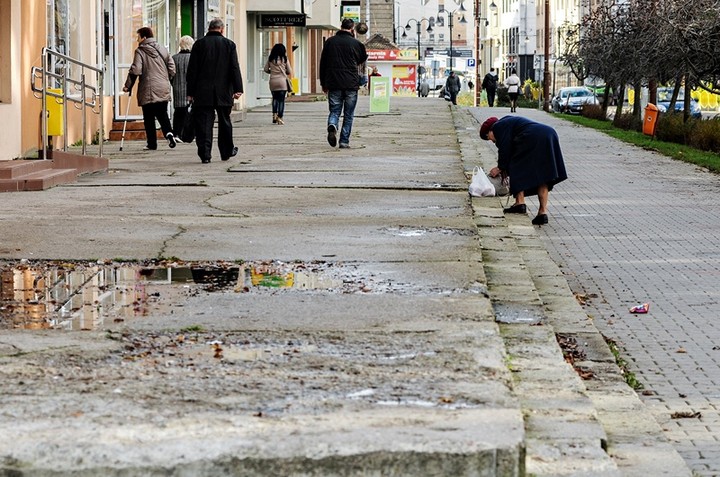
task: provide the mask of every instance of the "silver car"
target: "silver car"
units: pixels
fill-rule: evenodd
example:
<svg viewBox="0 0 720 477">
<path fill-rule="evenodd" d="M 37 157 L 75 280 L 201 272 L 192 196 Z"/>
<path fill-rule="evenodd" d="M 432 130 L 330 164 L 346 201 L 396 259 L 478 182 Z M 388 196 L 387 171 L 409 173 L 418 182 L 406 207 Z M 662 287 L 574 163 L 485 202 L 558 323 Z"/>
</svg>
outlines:
<svg viewBox="0 0 720 477">
<path fill-rule="evenodd" d="M 584 87 L 566 87 L 560 89 L 555 97 L 552 98 L 551 104 L 554 112 L 562 112 L 574 114 L 580 114 L 583 108 L 587 104 L 592 104 L 594 105 L 601 104 L 594 92 L 588 88 Z"/>
</svg>

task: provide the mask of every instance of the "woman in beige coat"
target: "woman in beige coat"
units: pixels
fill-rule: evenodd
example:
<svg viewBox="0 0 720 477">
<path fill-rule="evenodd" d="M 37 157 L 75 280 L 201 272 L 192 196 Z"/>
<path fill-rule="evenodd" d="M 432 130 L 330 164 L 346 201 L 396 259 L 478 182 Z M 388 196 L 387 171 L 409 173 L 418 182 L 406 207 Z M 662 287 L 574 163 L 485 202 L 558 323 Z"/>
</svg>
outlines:
<svg viewBox="0 0 720 477">
<path fill-rule="evenodd" d="M 176 144 L 168 114 L 168 104 L 171 99 L 171 80 L 175 74 L 175 64 L 167 49 L 158 44 L 150 27 L 141 27 L 137 32 L 139 45 L 134 54 L 134 59 L 129 71 L 123 91 L 130 92 L 137 78 L 139 77 L 137 96 L 138 105 L 142 107 L 144 124 L 147 137 L 147 143 L 146 150 L 157 150 L 157 138 L 155 124 L 155 119 L 159 120 L 164 136 L 168 141 L 170 147 L 174 148 Z"/>
<path fill-rule="evenodd" d="M 281 125 L 285 123 L 283 120 L 286 94 L 288 91 L 288 86 L 289 78 L 292 74 L 292 70 L 288 61 L 285 45 L 279 43 L 274 45 L 271 51 L 267 62 L 263 70 L 270 75 L 269 82 L 269 88 L 272 94 L 272 101 L 273 123 Z"/>
</svg>

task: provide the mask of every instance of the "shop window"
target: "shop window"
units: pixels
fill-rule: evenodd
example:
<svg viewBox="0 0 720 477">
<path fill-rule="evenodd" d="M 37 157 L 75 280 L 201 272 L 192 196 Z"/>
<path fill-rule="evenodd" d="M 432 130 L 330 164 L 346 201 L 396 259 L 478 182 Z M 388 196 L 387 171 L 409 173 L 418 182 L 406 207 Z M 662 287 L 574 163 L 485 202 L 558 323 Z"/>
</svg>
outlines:
<svg viewBox="0 0 720 477">
<path fill-rule="evenodd" d="M 211 20 L 215 18 L 220 18 L 221 16 L 220 4 L 220 0 L 208 0 L 207 13 L 208 11 L 208 20 Z"/>
<path fill-rule="evenodd" d="M 235 7 L 234 2 L 226 1 L 226 14 L 225 23 L 226 27 L 225 32 L 225 36 L 230 39 L 235 40 L 234 36 L 235 24 Z"/>
</svg>

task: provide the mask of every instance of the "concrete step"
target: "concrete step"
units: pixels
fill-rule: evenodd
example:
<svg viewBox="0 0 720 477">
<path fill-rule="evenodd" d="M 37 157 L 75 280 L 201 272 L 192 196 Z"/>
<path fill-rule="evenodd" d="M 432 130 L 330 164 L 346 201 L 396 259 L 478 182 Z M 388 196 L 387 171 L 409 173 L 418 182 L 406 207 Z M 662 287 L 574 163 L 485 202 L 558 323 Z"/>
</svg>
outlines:
<svg viewBox="0 0 720 477">
<path fill-rule="evenodd" d="M 471 200 L 481 248 L 488 292 L 506 349 L 514 383 L 514 394 L 520 403 L 525 420 L 525 470 L 528 475 L 547 477 L 565 475 L 620 477 L 620 472 L 615 461 L 606 453 L 607 436 L 584 384 L 571 365 L 566 362 L 548 317 L 548 311 L 536 285 L 517 237 L 535 233 L 527 216 L 503 215 L 504 198 L 492 197 L 476 198 L 472 196 Z M 478 124 L 467 111 L 452 110 L 468 182 L 474 166 L 479 165 L 486 171 L 492 167 L 497 155 L 485 142 L 476 140 Z"/>
<path fill-rule="evenodd" d="M 5 179 L 14 179 L 25 175 L 44 170 L 51 169 L 53 166 L 52 161 L 36 160 L 13 160 L 11 161 L 0 161 L 0 180 Z"/>
<path fill-rule="evenodd" d="M 77 181 L 77 170 L 73 169 L 48 169 L 34 172 L 11 179 L 0 179 L 0 192 L 31 191 L 37 191 L 44 190 L 59 185 Z"/>
<path fill-rule="evenodd" d="M 503 324 L 501 328 L 514 373 L 517 393 L 526 417 L 527 474 L 539 476 L 583 475 L 639 477 L 652 476 L 690 477 L 692 473 L 678 453 L 665 437 L 660 427 L 634 391 L 624 381 L 622 374 L 602 336 L 575 298 L 561 270 L 549 255 L 540 235 L 526 215 L 503 215 L 502 208 L 506 203 L 505 198 L 473 198 L 472 202 L 483 248 L 483 257 L 491 298 L 501 296 L 506 304 L 515 302 L 532 319 L 537 318 L 536 303 L 540 303 L 541 325 Z M 487 171 L 496 165 L 497 153 L 493 145 L 470 140 L 480 126 L 465 109 L 464 113 L 453 113 L 467 172 L 477 164 Z M 558 336 L 575 341 L 583 359 L 567 363 L 557 340 Z"/>
<path fill-rule="evenodd" d="M 84 155 L 76 153 L 53 150 L 48 153 L 49 160 L 38 159 L 5 161 L 0 161 L 0 192 L 36 191 L 43 190 L 59 185 L 76 181 L 79 175 L 100 172 L 107 172 L 109 164 L 108 158 Z"/>
<path fill-rule="evenodd" d="M 125 140 L 146 140 L 146 135 L 143 121 L 128 121 L 125 127 Z M 114 121 L 111 129 L 109 132 L 109 141 L 122 141 L 124 122 L 120 121 Z M 163 139 L 164 137 L 162 130 L 157 130 L 157 135 L 158 139 Z"/>
<path fill-rule="evenodd" d="M 665 436 L 660 426 L 632 388 L 626 382 L 606 342 L 573 294 L 561 270 L 552 259 L 538 233 L 522 233 L 517 229 L 511 231 L 547 311 L 547 319 L 555 333 L 578 344 L 576 353 L 582 358 L 572 364 L 587 377 L 583 382 L 598 419 L 607 435 L 607 452 L 613 458 L 622 474 L 627 477 L 656 476 L 691 477 L 692 473 L 684 460 Z"/>
<path fill-rule="evenodd" d="M 53 150 L 49 156 L 52 160 L 53 167 L 56 169 L 76 169 L 78 175 L 100 172 L 107 172 L 109 165 L 109 161 L 107 158 L 88 155 L 83 155 L 78 153 Z"/>
</svg>

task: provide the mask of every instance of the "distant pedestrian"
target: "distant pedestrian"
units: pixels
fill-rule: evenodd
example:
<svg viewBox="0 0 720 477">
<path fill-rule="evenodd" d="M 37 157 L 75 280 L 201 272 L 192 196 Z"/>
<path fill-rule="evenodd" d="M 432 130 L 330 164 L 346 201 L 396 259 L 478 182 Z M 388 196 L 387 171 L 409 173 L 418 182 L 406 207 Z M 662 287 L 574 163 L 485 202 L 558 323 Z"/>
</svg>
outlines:
<svg viewBox="0 0 720 477">
<path fill-rule="evenodd" d="M 213 126 L 216 112 L 218 121 L 218 146 L 222 160 L 226 161 L 237 154 L 238 149 L 233 142 L 230 114 L 235 99 L 239 99 L 243 93 L 243 84 L 235 42 L 224 37 L 224 22 L 217 18 L 210 21 L 207 35 L 195 42 L 190 55 L 187 74 L 187 84 L 188 100 L 192 103 L 198 155 L 203 163 L 211 163 L 213 138 Z"/>
<path fill-rule="evenodd" d="M 363 62 L 362 64 L 358 65 L 359 83 L 360 88 L 365 87 L 366 91 L 369 80 L 367 68 L 367 63 Z M 358 35 L 364 35 L 368 32 L 368 28 L 367 24 L 363 22 L 358 22 L 360 23 L 355 24 L 354 31 L 353 35 L 357 38 Z"/>
<path fill-rule="evenodd" d="M 371 72 L 369 76 L 372 77 L 380 77 L 381 75 L 379 72 L 377 67 L 375 66 L 373 66 Z"/>
<path fill-rule="evenodd" d="M 498 150 L 498 165 L 489 171 L 490 177 L 510 177 L 510 192 L 515 198 L 515 202 L 511 207 L 504 209 L 505 213 L 526 214 L 525 197 L 537 194 L 539 201 L 538 215 L 531 222 L 536 225 L 548 224 L 547 207 L 549 194 L 554 185 L 565 180 L 567 176 L 558 137 L 556 131 L 551 127 L 520 116 L 507 116 L 502 118 L 490 117 L 480 127 L 480 138 L 494 142 Z"/>
<path fill-rule="evenodd" d="M 419 96 L 424 97 L 428 97 L 430 88 L 428 83 L 426 79 L 423 79 L 420 84 L 418 90 Z"/>
<path fill-rule="evenodd" d="M 521 82 L 519 78 L 515 69 L 513 68 L 509 77 L 505 79 L 504 83 L 508 90 L 508 94 L 510 99 L 511 105 L 511 112 L 516 112 L 517 105 L 517 101 L 520 91 L 520 86 Z"/>
<path fill-rule="evenodd" d="M 288 85 L 292 71 L 287 55 L 286 48 L 283 44 L 279 43 L 274 45 L 263 70 L 270 75 L 269 82 L 269 86 L 272 96 L 272 103 L 273 123 L 283 125 L 284 123 L 283 117 L 284 113 L 286 95 L 288 91 Z"/>
<path fill-rule="evenodd" d="M 354 112 L 357 102 L 360 79 L 357 68 L 366 61 L 368 57 L 365 46 L 355 38 L 353 33 L 354 23 L 352 19 L 346 18 L 341 21 L 341 29 L 333 36 L 326 40 L 321 55 L 319 73 L 322 90 L 326 93 L 328 98 L 329 112 L 327 123 L 327 141 L 334 148 L 338 142 L 337 134 L 340 115 L 343 114 L 343 122 L 339 140 L 339 148 L 348 148 L 354 117 Z"/>
<path fill-rule="evenodd" d="M 449 75 L 446 81 L 445 89 L 448 94 L 453 105 L 457 105 L 457 96 L 461 88 L 461 84 L 459 79 L 455 72 L 451 70 Z"/>
<path fill-rule="evenodd" d="M 173 121 L 173 131 L 176 139 L 185 137 L 186 139 L 194 137 L 194 131 L 183 131 L 188 110 L 189 103 L 187 97 L 187 83 L 186 78 L 187 68 L 194 39 L 188 35 L 183 35 L 179 41 L 179 52 L 172 57 L 176 68 L 176 74 L 172 80 L 173 92 L 173 104 L 174 108 Z"/>
<path fill-rule="evenodd" d="M 137 78 L 139 77 L 137 95 L 138 105 L 142 107 L 144 126 L 147 138 L 147 144 L 144 150 L 157 150 L 157 133 L 155 123 L 156 117 L 159 122 L 163 133 L 170 147 L 174 148 L 176 144 L 168 114 L 168 105 L 171 98 L 171 86 L 170 81 L 175 75 L 175 63 L 166 48 L 158 44 L 150 27 L 142 27 L 137 30 L 137 37 L 138 45 L 123 88 L 125 92 L 131 91 Z"/>
<path fill-rule="evenodd" d="M 495 68 L 491 68 L 489 72 L 485 76 L 481 85 L 482 89 L 486 91 L 487 98 L 489 107 L 493 107 L 496 94 L 498 77 L 496 71 L 495 73 Z"/>
</svg>

